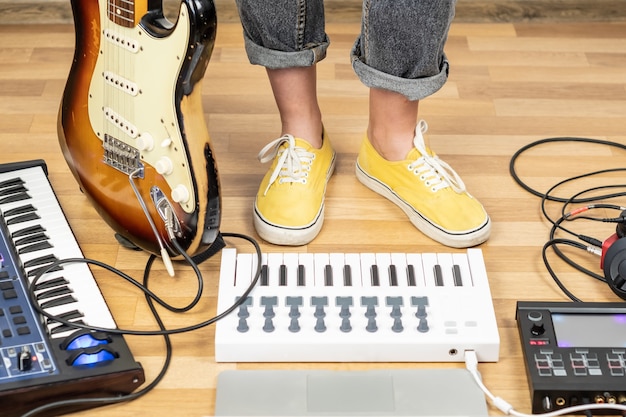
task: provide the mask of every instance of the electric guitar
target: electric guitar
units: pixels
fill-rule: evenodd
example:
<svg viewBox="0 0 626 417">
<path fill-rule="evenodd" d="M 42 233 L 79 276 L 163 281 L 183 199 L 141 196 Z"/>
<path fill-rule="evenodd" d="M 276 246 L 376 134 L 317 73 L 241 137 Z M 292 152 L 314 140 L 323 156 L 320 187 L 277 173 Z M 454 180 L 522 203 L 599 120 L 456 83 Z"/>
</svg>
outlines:
<svg viewBox="0 0 626 417">
<path fill-rule="evenodd" d="M 221 212 L 218 172 L 205 121 L 201 99 L 201 83 L 214 46 L 217 21 L 213 0 L 181 0 L 177 21 L 172 22 L 163 15 L 162 0 L 72 0 L 76 36 L 75 53 L 60 107 L 58 123 L 59 140 L 64 157 L 82 190 L 106 222 L 120 235 L 140 248 L 158 255 L 180 258 L 177 245 L 191 255 L 207 250 L 218 236 Z"/>
</svg>

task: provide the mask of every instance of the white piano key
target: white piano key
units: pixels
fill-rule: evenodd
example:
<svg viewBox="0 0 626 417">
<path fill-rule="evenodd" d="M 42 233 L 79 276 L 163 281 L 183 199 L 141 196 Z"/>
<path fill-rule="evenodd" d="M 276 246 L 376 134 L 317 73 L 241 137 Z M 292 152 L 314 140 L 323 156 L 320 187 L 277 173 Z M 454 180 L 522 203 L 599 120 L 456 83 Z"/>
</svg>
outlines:
<svg viewBox="0 0 626 417">
<path fill-rule="evenodd" d="M 360 258 L 361 262 L 361 285 L 364 287 L 371 287 L 375 284 L 373 282 L 372 271 L 372 267 L 376 262 L 374 253 L 363 253 Z"/>
<path fill-rule="evenodd" d="M 255 263 L 256 256 L 252 254 L 240 254 L 237 258 L 236 267 L 235 288 L 239 290 L 240 293 L 244 293 L 245 289 L 249 287 L 254 277 L 256 270 Z M 233 249 L 228 249 L 227 253 L 231 251 L 235 251 L 234 247 Z"/>
<path fill-rule="evenodd" d="M 379 277 L 379 286 L 384 287 L 391 287 L 390 277 L 391 255 L 388 253 L 376 253 L 375 256 L 375 262 L 377 266 Z"/>
<path fill-rule="evenodd" d="M 435 267 L 437 264 L 437 255 L 434 253 L 423 253 L 421 257 L 422 261 L 423 272 L 425 285 L 427 287 L 436 287 L 435 271 Z"/>
<path fill-rule="evenodd" d="M 290 252 L 283 255 L 283 262 L 286 267 L 287 271 L 287 286 L 292 288 L 297 286 L 298 270 L 298 264 L 299 266 L 298 257 L 298 253 L 294 252 Z"/>
</svg>

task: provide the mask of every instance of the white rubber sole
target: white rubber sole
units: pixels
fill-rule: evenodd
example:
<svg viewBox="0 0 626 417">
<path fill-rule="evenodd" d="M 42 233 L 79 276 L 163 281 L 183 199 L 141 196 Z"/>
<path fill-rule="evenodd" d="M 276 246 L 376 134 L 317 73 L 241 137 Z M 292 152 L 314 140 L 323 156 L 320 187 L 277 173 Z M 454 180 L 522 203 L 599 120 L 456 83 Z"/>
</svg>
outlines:
<svg viewBox="0 0 626 417">
<path fill-rule="evenodd" d="M 386 198 L 401 208 L 415 227 L 427 236 L 436 241 L 446 246 L 456 248 L 465 248 L 478 245 L 486 241 L 490 235 L 491 223 L 489 218 L 479 227 L 471 230 L 460 232 L 452 232 L 442 228 L 430 221 L 395 193 L 392 189 L 382 182 L 366 173 L 357 162 L 356 165 L 356 174 L 357 178 L 363 185 Z"/>
</svg>

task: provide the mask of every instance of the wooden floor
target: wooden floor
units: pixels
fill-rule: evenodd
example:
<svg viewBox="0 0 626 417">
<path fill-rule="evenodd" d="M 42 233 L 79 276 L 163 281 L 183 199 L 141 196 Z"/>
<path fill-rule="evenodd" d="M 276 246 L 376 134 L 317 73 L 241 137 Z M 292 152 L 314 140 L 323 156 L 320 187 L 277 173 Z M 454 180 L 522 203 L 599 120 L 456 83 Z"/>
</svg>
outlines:
<svg viewBox="0 0 626 417">
<path fill-rule="evenodd" d="M 529 395 L 515 319 L 517 300 L 567 301 L 550 277 L 541 259 L 541 248 L 548 239 L 549 224 L 540 213 L 540 200 L 520 188 L 511 178 L 508 165 L 514 151 L 537 139 L 559 136 L 591 137 L 626 143 L 626 22 L 596 23 L 555 23 L 453 24 L 446 50 L 452 64 L 449 81 L 439 93 L 421 103 L 420 115 L 429 122 L 429 143 L 464 179 L 470 191 L 483 202 L 493 221 L 492 239 L 482 245 L 502 341 L 499 362 L 478 365 L 486 385 L 521 412 L 530 412 Z M 120 248 L 110 231 L 81 194 L 64 161 L 57 142 L 56 123 L 57 110 L 72 57 L 74 33 L 71 25 L 0 25 L 0 163 L 42 158 L 49 164 L 49 178 L 86 257 L 106 261 L 140 280 L 147 255 Z M 367 91 L 353 74 L 347 57 L 359 24 L 328 24 L 332 44 L 327 60 L 319 65 L 319 93 L 327 130 L 339 155 L 336 173 L 328 187 L 325 226 L 318 238 L 305 247 L 289 249 L 293 251 L 326 252 L 397 251 L 401 252 L 454 251 L 432 242 L 412 227 L 399 209 L 359 184 L 354 175 L 355 158 L 367 121 Z M 203 84 L 205 112 L 221 174 L 223 210 L 222 231 L 243 233 L 255 237 L 250 211 L 256 190 L 266 167 L 257 162 L 256 153 L 279 133 L 279 121 L 263 69 L 248 65 L 242 45 L 241 27 L 233 22 L 219 25 L 216 48 Z M 213 414 L 217 373 L 230 369 L 317 368 L 349 369 L 463 367 L 437 364 L 217 364 L 214 360 L 214 326 L 193 332 L 174 336 L 174 360 L 165 378 L 153 392 L 134 402 L 75 414 L 80 416 L 135 417 L 199 417 Z M 519 172 L 531 186 L 543 191 L 564 178 L 609 167 L 625 167 L 625 151 L 594 145 L 565 143 L 542 146 L 524 155 L 518 162 Z M 141 295 L 118 278 L 98 270 L 94 272 L 120 328 L 155 328 Z M 200 265 L 207 285 L 201 305 L 191 313 L 180 315 L 163 314 L 169 327 L 193 324 L 215 315 L 219 265 L 218 256 Z M 181 306 L 194 292 L 192 272 L 183 265 L 176 265 L 177 277 L 169 278 L 159 264 L 151 279 L 153 290 Z M 617 301 L 607 287 L 555 261 L 555 268 L 568 287 L 586 301 Z M 162 366 L 164 351 L 162 341 L 155 337 L 128 337 L 129 344 L 151 380 Z M 602 240 L 614 232 L 612 224 L 576 222 L 576 229 Z M 598 257 L 581 254 L 579 260 L 600 273 Z M 228 244 L 250 252 L 248 245 L 230 239 Z M 623 174 L 599 181 L 623 183 Z M 282 251 L 286 249 L 263 244 L 264 251 Z M 553 203 L 548 210 L 555 215 L 561 207 Z M 614 217 L 616 213 L 604 210 L 599 216 Z M 566 187 L 566 197 L 579 187 Z M 489 414 L 502 414 L 492 406 Z"/>
</svg>

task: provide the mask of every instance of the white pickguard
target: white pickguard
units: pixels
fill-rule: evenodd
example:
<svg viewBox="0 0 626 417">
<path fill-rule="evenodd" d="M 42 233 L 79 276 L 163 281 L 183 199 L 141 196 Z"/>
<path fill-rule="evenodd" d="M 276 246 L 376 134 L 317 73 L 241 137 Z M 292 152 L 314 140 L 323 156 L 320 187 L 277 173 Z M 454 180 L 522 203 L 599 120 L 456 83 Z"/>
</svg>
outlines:
<svg viewBox="0 0 626 417">
<path fill-rule="evenodd" d="M 173 191 L 170 198 L 181 205 L 186 212 L 191 213 L 195 208 L 195 199 L 190 168 L 176 113 L 175 94 L 176 85 L 187 51 L 190 29 L 187 6 L 182 2 L 177 23 L 170 35 L 162 38 L 154 38 L 140 26 L 128 28 L 113 23 L 107 16 L 107 2 L 101 1 L 100 8 L 101 33 L 100 51 L 89 89 L 89 118 L 94 131 L 103 142 L 106 134 L 140 151 L 141 162 L 154 167 L 165 179 Z"/>
</svg>

